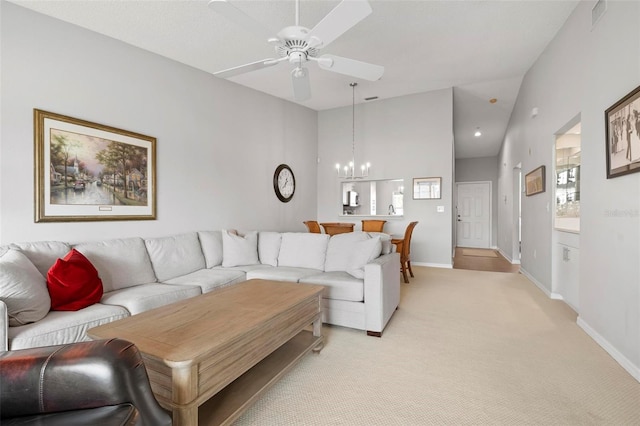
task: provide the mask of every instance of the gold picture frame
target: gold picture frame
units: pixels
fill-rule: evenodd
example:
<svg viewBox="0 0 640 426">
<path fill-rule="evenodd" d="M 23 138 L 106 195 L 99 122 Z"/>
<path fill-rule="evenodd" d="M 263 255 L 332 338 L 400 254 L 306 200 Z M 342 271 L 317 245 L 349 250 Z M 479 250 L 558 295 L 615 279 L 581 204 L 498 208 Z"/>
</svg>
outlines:
<svg viewBox="0 0 640 426">
<path fill-rule="evenodd" d="M 35 222 L 111 221 L 118 220 L 156 220 L 156 138 L 55 113 L 34 109 L 35 169 Z"/>
<path fill-rule="evenodd" d="M 545 167 L 546 166 L 542 165 L 525 175 L 525 192 L 526 196 L 529 196 L 544 192 L 545 192 Z"/>
</svg>

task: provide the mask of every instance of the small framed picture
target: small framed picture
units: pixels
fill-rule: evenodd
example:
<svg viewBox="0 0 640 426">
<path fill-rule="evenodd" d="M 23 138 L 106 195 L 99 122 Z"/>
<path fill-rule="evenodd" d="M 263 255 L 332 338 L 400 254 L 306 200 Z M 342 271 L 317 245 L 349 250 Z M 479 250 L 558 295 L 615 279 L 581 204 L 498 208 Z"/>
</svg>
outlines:
<svg viewBox="0 0 640 426">
<path fill-rule="evenodd" d="M 441 199 L 441 177 L 424 177 L 422 178 L 413 178 L 413 199 L 419 200 L 420 199 Z"/>
<path fill-rule="evenodd" d="M 544 192 L 545 192 L 545 166 L 543 165 L 525 175 L 525 192 L 526 196 L 529 196 Z"/>
<path fill-rule="evenodd" d="M 103 221 L 120 220 L 152 220 L 156 218 L 155 138 L 58 114 L 34 109 L 35 157 L 35 222 Z"/>
<path fill-rule="evenodd" d="M 640 171 L 640 86 L 628 94 L 605 111 L 606 141 L 606 157 L 607 179 L 616 177 Z"/>
</svg>

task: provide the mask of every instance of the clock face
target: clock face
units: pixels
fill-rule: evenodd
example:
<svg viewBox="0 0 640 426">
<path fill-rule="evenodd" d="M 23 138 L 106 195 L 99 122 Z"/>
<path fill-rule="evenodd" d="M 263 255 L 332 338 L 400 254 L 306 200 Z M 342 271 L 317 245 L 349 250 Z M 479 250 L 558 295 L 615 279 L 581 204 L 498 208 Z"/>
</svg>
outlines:
<svg viewBox="0 0 640 426">
<path fill-rule="evenodd" d="M 280 164 L 276 169 L 274 176 L 274 189 L 278 198 L 283 202 L 287 202 L 291 200 L 294 194 L 295 190 L 295 178 L 292 171 L 288 165 L 284 164 Z"/>
</svg>

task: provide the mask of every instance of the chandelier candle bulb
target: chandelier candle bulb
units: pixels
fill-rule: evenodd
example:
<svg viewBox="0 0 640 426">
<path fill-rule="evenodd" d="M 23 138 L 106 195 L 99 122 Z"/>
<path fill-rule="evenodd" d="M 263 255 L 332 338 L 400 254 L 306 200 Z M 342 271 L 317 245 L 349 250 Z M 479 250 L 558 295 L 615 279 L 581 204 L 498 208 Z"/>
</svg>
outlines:
<svg viewBox="0 0 640 426">
<path fill-rule="evenodd" d="M 338 178 L 343 178 L 349 180 L 360 179 L 366 177 L 368 177 L 371 165 L 369 162 L 365 163 L 360 166 L 360 176 L 357 176 L 355 172 L 355 163 L 356 165 L 355 156 L 355 88 L 358 83 L 351 83 L 350 86 L 352 89 L 352 128 L 351 161 L 344 168 L 344 175 L 341 176 L 339 164 L 336 165 L 337 174 Z"/>
</svg>

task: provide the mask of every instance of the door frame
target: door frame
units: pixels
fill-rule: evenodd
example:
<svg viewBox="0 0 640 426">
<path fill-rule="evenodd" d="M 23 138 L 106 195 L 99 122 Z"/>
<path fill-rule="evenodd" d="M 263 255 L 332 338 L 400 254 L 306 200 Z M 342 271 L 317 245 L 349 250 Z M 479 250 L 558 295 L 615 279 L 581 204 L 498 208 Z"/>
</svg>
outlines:
<svg viewBox="0 0 640 426">
<path fill-rule="evenodd" d="M 466 181 L 462 182 L 456 182 L 456 200 L 455 198 L 456 206 L 456 213 L 455 222 L 456 234 L 455 247 L 458 247 L 458 243 L 457 238 L 458 238 L 457 225 L 459 193 L 458 189 L 459 185 L 470 184 L 488 184 L 489 192 L 489 203 L 488 201 L 489 213 L 488 246 L 489 249 L 495 246 L 492 244 L 493 234 L 493 182 L 492 181 Z"/>
<path fill-rule="evenodd" d="M 521 209 L 522 195 L 524 191 L 522 180 L 522 172 L 521 163 L 518 163 L 513 169 L 513 186 L 512 225 L 512 233 L 511 264 L 521 264 L 521 217 L 522 213 Z"/>
</svg>

